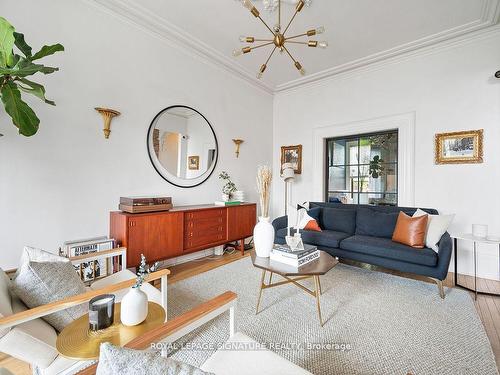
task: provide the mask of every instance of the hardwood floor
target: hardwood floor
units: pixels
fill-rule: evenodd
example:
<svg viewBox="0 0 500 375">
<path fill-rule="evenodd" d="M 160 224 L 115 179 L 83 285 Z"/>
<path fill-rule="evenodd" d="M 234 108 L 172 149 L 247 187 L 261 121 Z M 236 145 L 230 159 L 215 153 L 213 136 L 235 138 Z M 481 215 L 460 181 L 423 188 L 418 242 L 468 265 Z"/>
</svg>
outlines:
<svg viewBox="0 0 500 375">
<path fill-rule="evenodd" d="M 493 349 L 497 365 L 500 369 L 500 297 L 482 295 L 478 295 L 475 305 Z M 171 274 L 168 283 L 172 284 L 191 277 L 225 265 L 242 258 L 240 252 L 236 252 L 232 254 L 227 254 L 221 257 L 209 257 L 170 267 Z M 0 367 L 4 367 L 8 369 L 16 375 L 29 375 L 31 372 L 29 365 L 0 353 Z M 349 261 L 341 261 L 344 263 L 367 269 L 369 269 L 427 282 L 433 283 L 435 282 L 423 276 L 412 275 L 375 266 Z M 478 279 L 478 289 L 491 292 L 500 293 L 500 281 Z M 459 283 L 467 286 L 473 289 L 474 285 L 473 277 L 461 275 L 459 275 Z M 455 287 L 453 273 L 449 273 L 447 278 L 443 283 L 445 287 Z M 247 251 L 244 256 L 247 257 L 251 254 Z M 437 286 L 436 287 L 436 293 L 438 293 Z M 472 298 L 475 296 L 471 293 Z"/>
</svg>

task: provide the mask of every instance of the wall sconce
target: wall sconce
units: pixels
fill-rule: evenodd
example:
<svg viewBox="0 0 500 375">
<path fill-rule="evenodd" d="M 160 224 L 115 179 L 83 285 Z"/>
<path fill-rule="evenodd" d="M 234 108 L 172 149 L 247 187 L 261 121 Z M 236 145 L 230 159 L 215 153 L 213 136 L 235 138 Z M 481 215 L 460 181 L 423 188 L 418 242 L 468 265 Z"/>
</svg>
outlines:
<svg viewBox="0 0 500 375">
<path fill-rule="evenodd" d="M 112 118 L 120 115 L 120 112 L 117 111 L 112 109 L 96 107 L 95 110 L 99 112 L 102 116 L 104 120 L 104 126 L 103 130 L 105 138 L 108 139 L 111 132 L 111 122 Z"/>
<path fill-rule="evenodd" d="M 244 141 L 245 140 L 237 139 L 233 139 L 234 144 L 235 142 L 236 148 L 235 152 L 236 154 L 237 159 L 239 156 L 240 150 L 240 146 Z"/>
</svg>

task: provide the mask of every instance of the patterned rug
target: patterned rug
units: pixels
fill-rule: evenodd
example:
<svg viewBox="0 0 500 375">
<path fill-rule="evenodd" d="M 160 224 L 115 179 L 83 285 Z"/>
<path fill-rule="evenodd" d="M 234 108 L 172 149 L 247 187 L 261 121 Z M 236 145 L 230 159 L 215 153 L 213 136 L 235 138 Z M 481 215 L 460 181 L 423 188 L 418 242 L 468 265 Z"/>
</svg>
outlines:
<svg viewBox="0 0 500 375">
<path fill-rule="evenodd" d="M 446 297 L 443 301 L 439 296 L 436 285 L 340 264 L 320 279 L 324 293 L 321 298 L 324 327 L 319 327 L 315 299 L 294 286 L 290 285 L 264 290 L 259 315 L 255 314 L 261 271 L 253 267 L 250 258 L 240 260 L 169 286 L 169 318 L 176 316 L 228 290 L 238 293 L 236 316 L 237 330 L 266 345 L 278 354 L 315 374 L 415 374 L 475 374 L 486 375 L 498 373 L 490 343 L 469 294 L 463 290 L 445 288 Z M 200 328 L 177 343 L 179 347 L 186 344 L 181 350 L 172 350 L 172 357 L 199 366 L 213 353 L 215 347 L 228 339 L 229 317 L 225 314 Z M 311 282 L 305 281 L 306 286 L 313 287 Z"/>
</svg>

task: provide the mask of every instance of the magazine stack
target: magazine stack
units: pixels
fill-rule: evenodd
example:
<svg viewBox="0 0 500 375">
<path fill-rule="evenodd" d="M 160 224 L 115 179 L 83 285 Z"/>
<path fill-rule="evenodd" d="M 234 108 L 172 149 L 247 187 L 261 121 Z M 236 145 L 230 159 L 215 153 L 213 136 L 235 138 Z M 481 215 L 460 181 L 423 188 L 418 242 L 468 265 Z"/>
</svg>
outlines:
<svg viewBox="0 0 500 375">
<path fill-rule="evenodd" d="M 283 263 L 298 268 L 303 266 L 319 258 L 320 256 L 320 252 L 316 246 L 304 244 L 304 250 L 293 250 L 287 245 L 283 245 L 275 244 L 270 255 L 270 260 Z"/>
</svg>

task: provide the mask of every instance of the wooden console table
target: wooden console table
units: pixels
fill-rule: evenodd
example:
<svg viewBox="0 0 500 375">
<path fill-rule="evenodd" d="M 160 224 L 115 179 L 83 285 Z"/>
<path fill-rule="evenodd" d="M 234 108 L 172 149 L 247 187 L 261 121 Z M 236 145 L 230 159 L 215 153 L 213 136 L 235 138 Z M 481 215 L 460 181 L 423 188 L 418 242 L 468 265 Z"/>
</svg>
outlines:
<svg viewBox="0 0 500 375">
<path fill-rule="evenodd" d="M 240 241 L 240 252 L 244 253 L 244 239 L 253 235 L 253 229 L 256 223 L 256 203 L 245 203 L 240 205 L 223 207 L 211 204 L 205 205 L 175 207 L 169 211 L 134 214 L 118 211 L 110 212 L 110 237 L 115 239 L 122 246 L 127 248 L 127 267 L 134 267 L 140 264 L 140 254 L 144 254 L 149 262 L 157 261 L 179 256 L 236 241 Z"/>
</svg>

